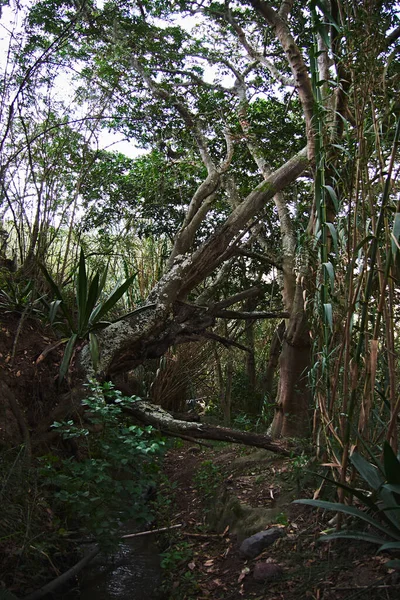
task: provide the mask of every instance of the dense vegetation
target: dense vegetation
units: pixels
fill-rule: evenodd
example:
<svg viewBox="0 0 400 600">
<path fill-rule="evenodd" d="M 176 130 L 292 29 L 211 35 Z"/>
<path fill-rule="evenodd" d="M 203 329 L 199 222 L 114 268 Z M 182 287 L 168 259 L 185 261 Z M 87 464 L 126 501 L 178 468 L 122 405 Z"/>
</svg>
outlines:
<svg viewBox="0 0 400 600">
<path fill-rule="evenodd" d="M 56 498 L 70 506 L 95 493 L 93 489 L 76 490 L 71 481 L 92 469 L 99 488 L 108 488 L 110 464 L 119 457 L 119 443 L 129 444 L 143 457 L 161 445 L 106 406 L 88 406 L 86 385 L 115 386 L 126 398 L 139 396 L 179 416 L 191 407 L 221 423 L 285 438 L 301 437 L 313 442 L 314 457 L 328 465 L 343 502 L 354 473 L 354 449 L 374 462 L 387 446 L 397 454 L 399 413 L 399 344 L 396 326 L 399 316 L 400 231 L 399 174 L 399 19 L 392 1 L 313 0 L 309 2 L 138 0 L 121 2 L 42 0 L 24 5 L 2 2 L 3 39 L 8 44 L 1 85 L 0 306 L 2 323 L 18 314 L 14 340 L 2 356 L 4 415 L 18 423 L 18 435 L 3 435 L 2 444 L 10 452 L 2 471 L 11 471 L 21 442 L 31 462 L 44 450 L 35 437 L 59 430 L 77 440 L 83 461 L 65 463 L 61 476 L 49 457 L 39 467 L 57 489 Z M 34 406 L 38 396 L 19 398 L 13 380 L 30 374 L 12 368 L 24 346 L 24 325 L 33 319 L 46 329 L 47 341 L 36 364 L 56 363 L 57 387 L 40 391 L 41 410 Z M 82 448 L 82 414 L 100 410 L 102 420 L 117 419 L 115 438 Z M 147 459 L 140 462 L 139 488 L 128 492 L 140 498 L 147 481 Z M 381 467 L 382 485 L 399 486 L 399 482 Z M 398 487 L 385 490 L 398 500 Z M 105 442 L 112 451 L 104 464 Z M 125 139 L 120 151 L 111 145 Z M 98 534 L 95 518 L 90 530 Z"/>
</svg>

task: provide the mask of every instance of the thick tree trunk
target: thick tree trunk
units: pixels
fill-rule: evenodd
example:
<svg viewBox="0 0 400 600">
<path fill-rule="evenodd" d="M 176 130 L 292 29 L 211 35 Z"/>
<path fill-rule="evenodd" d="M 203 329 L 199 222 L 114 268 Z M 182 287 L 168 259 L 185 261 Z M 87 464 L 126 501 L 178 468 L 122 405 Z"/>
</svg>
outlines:
<svg viewBox="0 0 400 600">
<path fill-rule="evenodd" d="M 80 371 L 79 375 L 84 381 L 94 377 L 101 381 L 114 380 L 120 374 L 133 369 L 148 359 L 162 356 L 172 345 L 197 339 L 215 324 L 216 318 L 239 318 L 244 315 L 224 309 L 240 300 L 237 296 L 213 305 L 188 304 L 184 301 L 193 289 L 233 255 L 245 234 L 247 225 L 264 207 L 266 203 L 297 178 L 308 165 L 305 149 L 274 172 L 268 175 L 232 212 L 223 224 L 201 245 L 193 253 L 179 254 L 169 263 L 167 271 L 149 295 L 146 305 L 139 308 L 128 316 L 96 333 L 100 350 L 97 373 L 93 368 L 89 347 L 84 347 L 78 356 L 77 365 Z M 187 423 L 175 425 L 171 416 L 169 422 L 163 421 L 162 430 L 172 435 L 176 433 L 198 437 L 234 441 L 281 451 L 281 445 L 272 443 L 270 438 L 218 428 L 210 430 L 210 426 L 195 424 L 190 427 Z M 149 419 L 152 413 L 148 408 L 147 412 Z"/>
<path fill-rule="evenodd" d="M 265 373 L 263 377 L 262 386 L 262 391 L 270 403 L 273 397 L 274 384 L 274 380 L 279 362 L 283 341 L 284 333 L 286 328 L 284 320 L 283 322 L 282 320 L 273 336 L 269 353 L 269 358 Z"/>
<path fill-rule="evenodd" d="M 158 428 L 163 435 L 188 437 L 200 439 L 216 440 L 252 446 L 266 449 L 278 454 L 289 456 L 291 452 L 282 444 L 273 440 L 267 435 L 258 434 L 240 431 L 224 427 L 214 426 L 209 424 L 179 420 L 174 419 L 170 414 L 159 407 L 144 401 L 137 401 L 126 411 L 142 423 Z"/>
<path fill-rule="evenodd" d="M 300 282 L 298 282 L 293 302 L 292 313 L 285 332 L 280 360 L 280 378 L 276 412 L 271 426 L 270 433 L 275 438 L 280 436 L 291 437 L 306 437 L 310 430 L 310 396 L 308 386 L 308 374 L 310 363 L 310 355 L 311 345 L 306 315 L 304 309 L 303 290 Z"/>
</svg>

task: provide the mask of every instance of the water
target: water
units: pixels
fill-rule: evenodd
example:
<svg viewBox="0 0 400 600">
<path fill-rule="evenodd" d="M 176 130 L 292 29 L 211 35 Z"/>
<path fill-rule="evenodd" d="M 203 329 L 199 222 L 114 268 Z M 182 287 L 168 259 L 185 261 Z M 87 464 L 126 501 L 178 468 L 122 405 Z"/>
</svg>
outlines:
<svg viewBox="0 0 400 600">
<path fill-rule="evenodd" d="M 79 590 L 66 595 L 68 600 L 130 600 L 162 600 L 163 596 L 159 591 L 162 580 L 159 551 L 155 542 L 155 535 L 151 534 L 122 540 L 117 551 L 110 556 L 106 556 L 100 553 L 84 569 L 79 576 Z M 135 530 L 135 524 L 127 523 L 123 528 L 122 534 L 128 534 Z"/>
<path fill-rule="evenodd" d="M 80 596 L 81 600 L 126 600 L 146 600 L 160 598 L 157 591 L 161 583 L 161 571 L 159 554 L 152 535 L 148 535 L 122 541 L 117 552 L 111 557 L 105 557 L 100 554 L 86 568 L 80 579 Z"/>
</svg>

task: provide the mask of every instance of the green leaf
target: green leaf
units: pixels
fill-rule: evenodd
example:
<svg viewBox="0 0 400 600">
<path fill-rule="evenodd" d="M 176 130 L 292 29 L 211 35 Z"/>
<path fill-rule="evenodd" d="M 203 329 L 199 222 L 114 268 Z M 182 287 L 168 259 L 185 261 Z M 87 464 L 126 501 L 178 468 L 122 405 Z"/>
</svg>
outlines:
<svg viewBox="0 0 400 600">
<path fill-rule="evenodd" d="M 110 310 L 111 310 L 127 290 L 132 283 L 136 276 L 136 273 L 132 275 L 132 276 L 125 280 L 125 282 L 115 288 L 105 301 L 98 306 L 92 313 L 89 321 L 91 325 L 95 323 L 99 320 Z"/>
<path fill-rule="evenodd" d="M 393 257 L 397 257 L 396 256 L 399 250 L 400 236 L 400 213 L 396 212 L 395 214 L 393 227 L 392 234 L 392 238 L 391 242 L 392 246 L 392 251 Z"/>
<path fill-rule="evenodd" d="M 99 298 L 99 282 L 100 276 L 98 271 L 94 277 L 90 284 L 86 303 L 85 312 L 84 316 L 81 322 L 81 327 L 80 332 L 81 336 L 86 334 L 92 312 L 94 309 Z"/>
<path fill-rule="evenodd" d="M 98 296 L 100 297 L 100 296 L 103 291 L 106 284 L 108 273 L 108 264 L 107 266 L 104 270 L 100 279 L 99 282 Z"/>
<path fill-rule="evenodd" d="M 387 542 L 378 549 L 379 553 L 380 551 L 393 550 L 400 550 L 400 542 Z"/>
<path fill-rule="evenodd" d="M 395 560 L 391 560 L 385 563 L 385 566 L 388 568 L 392 568 L 398 570 L 400 570 L 400 559 L 393 559 Z"/>
<path fill-rule="evenodd" d="M 390 445 L 386 440 L 384 446 L 383 453 L 384 457 L 383 459 L 385 472 L 388 483 L 397 485 L 400 484 L 400 463 Z"/>
<path fill-rule="evenodd" d="M 63 298 L 62 293 L 60 289 L 57 285 L 52 277 L 49 273 L 46 268 L 43 264 L 40 264 L 40 267 L 46 279 L 50 286 L 53 293 L 59 300 L 63 301 Z"/>
<path fill-rule="evenodd" d="M 333 329 L 333 317 L 332 304 L 330 303 L 324 303 L 323 308 L 324 306 L 324 317 L 325 321 L 329 326 L 332 331 Z"/>
<path fill-rule="evenodd" d="M 304 504 L 323 509 L 342 513 L 350 515 L 366 522 L 393 538 L 400 539 L 400 533 L 397 535 L 390 531 L 377 520 L 371 517 L 366 513 L 352 506 L 348 506 L 343 504 L 324 501 L 303 499 L 301 500 L 296 500 L 295 503 Z"/>
<path fill-rule="evenodd" d="M 400 506 L 394 494 L 390 491 L 383 485 L 379 492 L 379 497 L 383 504 L 382 513 L 389 519 L 396 531 L 400 532 Z"/>
<path fill-rule="evenodd" d="M 368 496 L 360 490 L 356 488 L 351 487 L 346 484 L 338 482 L 328 477 L 319 474 L 315 474 L 323 479 L 346 491 L 351 495 L 355 496 L 357 498 L 373 511 L 377 513 L 379 512 L 379 508 L 373 501 L 370 496 Z"/>
<path fill-rule="evenodd" d="M 377 490 L 381 487 L 384 482 L 377 468 L 356 452 L 352 452 L 354 453 L 350 456 L 350 461 L 364 480 L 372 489 Z"/>
<path fill-rule="evenodd" d="M 59 306 L 68 322 L 69 326 L 72 331 L 75 329 L 73 321 L 72 315 L 66 306 L 63 297 L 62 293 L 60 289 L 57 285 L 44 265 L 40 264 L 40 267 L 46 279 L 49 284 L 54 295 L 60 301 Z"/>
<path fill-rule="evenodd" d="M 58 299 L 59 300 L 55 300 L 50 303 L 49 318 L 50 324 L 54 325 L 53 324 L 60 306 L 63 301 Z"/>
<path fill-rule="evenodd" d="M 100 356 L 99 345 L 97 337 L 94 332 L 89 332 L 89 345 L 93 366 L 96 372 L 97 370 Z"/>
<path fill-rule="evenodd" d="M 333 187 L 329 185 L 323 185 L 324 188 L 328 193 L 331 199 L 334 206 L 336 212 L 338 212 L 339 208 L 339 203 L 337 195 Z"/>
<path fill-rule="evenodd" d="M 334 249 L 337 254 L 338 252 L 338 239 L 337 232 L 335 227 L 332 223 L 328 222 L 325 223 L 325 224 L 328 228 L 330 232 L 332 239 Z"/>
<path fill-rule="evenodd" d="M 330 280 L 330 284 L 332 293 L 334 292 L 334 288 L 335 278 L 334 267 L 333 265 L 330 261 L 328 262 L 323 263 L 323 266 L 328 275 Z"/>
<path fill-rule="evenodd" d="M 64 378 L 68 371 L 70 363 L 76 343 L 78 338 L 78 334 L 74 333 L 69 339 L 65 349 L 62 361 L 60 366 L 59 377 L 60 383 Z"/>
<path fill-rule="evenodd" d="M 357 259 L 358 258 L 358 254 L 361 248 L 367 243 L 375 239 L 375 236 L 371 234 L 369 234 L 359 242 L 354 250 L 353 255 L 353 261 Z"/>
<path fill-rule="evenodd" d="M 87 287 L 88 283 L 86 269 L 85 258 L 82 248 L 80 254 L 78 274 L 76 281 L 76 298 L 78 313 L 78 327 L 79 331 L 81 331 L 87 304 Z"/>
<path fill-rule="evenodd" d="M 341 29 L 339 25 L 333 16 L 329 9 L 330 3 L 326 3 L 320 0 L 314 0 L 315 4 L 321 11 L 329 24 L 329 25 L 333 26 L 340 33 Z"/>
<path fill-rule="evenodd" d="M 400 485 L 398 484 L 384 484 L 383 488 L 400 495 Z M 399 507 L 400 509 L 400 504 Z"/>
<path fill-rule="evenodd" d="M 373 543 L 378 545 L 387 542 L 383 538 L 361 532 L 355 531 L 345 530 L 343 531 L 334 533 L 322 536 L 318 539 L 321 541 L 330 541 L 334 539 L 355 539 L 361 541 Z"/>
</svg>

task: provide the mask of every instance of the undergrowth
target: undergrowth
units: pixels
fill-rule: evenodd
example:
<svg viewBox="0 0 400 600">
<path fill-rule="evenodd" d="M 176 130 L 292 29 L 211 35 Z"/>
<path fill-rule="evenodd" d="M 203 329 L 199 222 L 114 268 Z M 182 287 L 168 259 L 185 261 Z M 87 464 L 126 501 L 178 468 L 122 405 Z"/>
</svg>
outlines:
<svg viewBox="0 0 400 600">
<path fill-rule="evenodd" d="M 86 419 L 84 426 L 72 420 L 52 424 L 66 442 L 74 441 L 75 455 L 66 457 L 54 451 L 29 462 L 23 448 L 3 453 L 0 459 L 2 516 L 0 520 L 0 550 L 3 558 L 0 564 L 0 581 L 10 590 L 16 593 L 38 587 L 45 581 L 61 574 L 66 555 L 73 558 L 76 548 L 73 540 L 85 538 L 97 542 L 103 550 L 110 551 L 117 545 L 121 523 L 134 518 L 136 525 L 151 520 L 152 515 L 148 501 L 148 490 L 154 488 L 159 471 L 159 460 L 164 452 L 165 442 L 152 428 L 133 425 L 127 420 L 125 409 L 135 401 L 136 397 L 125 397 L 109 384 L 102 385 L 92 384 L 84 401 Z"/>
</svg>

